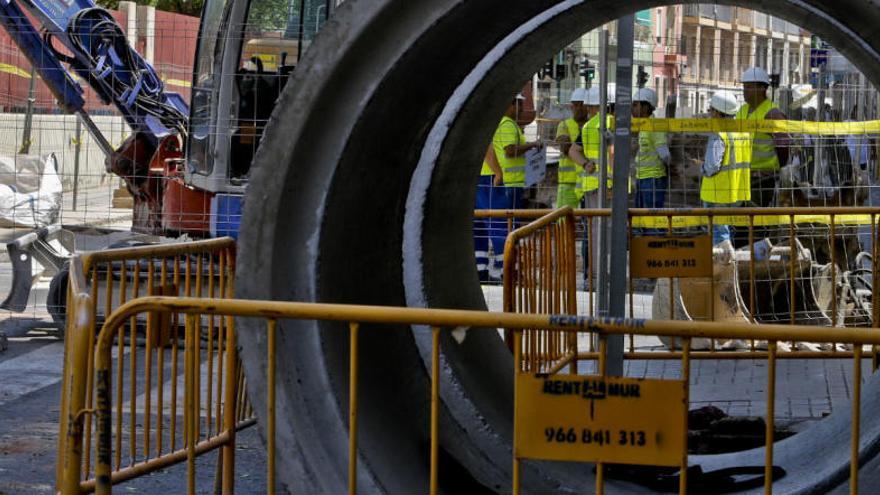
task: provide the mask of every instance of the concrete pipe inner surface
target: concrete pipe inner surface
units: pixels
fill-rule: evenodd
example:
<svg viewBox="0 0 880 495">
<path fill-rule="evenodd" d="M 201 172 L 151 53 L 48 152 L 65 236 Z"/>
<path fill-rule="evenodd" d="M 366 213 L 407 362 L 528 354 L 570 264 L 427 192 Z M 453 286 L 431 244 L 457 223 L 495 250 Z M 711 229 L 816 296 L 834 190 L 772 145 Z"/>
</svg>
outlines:
<svg viewBox="0 0 880 495">
<path fill-rule="evenodd" d="M 620 16 L 665 2 L 601 0 L 430 0 L 348 0 L 328 21 L 283 92 L 256 156 L 245 208 L 236 291 L 239 298 L 485 309 L 474 266 L 471 220 L 479 165 L 485 147 L 510 97 L 544 60 L 588 30 Z M 278 474 L 286 491 L 304 493 L 343 493 L 347 479 L 348 333 L 346 325 L 287 321 L 279 325 Z M 426 332 L 407 328 L 364 329 L 360 334 L 360 416 L 358 482 L 361 493 L 420 493 L 428 489 L 428 416 L 430 339 Z M 440 480 L 444 492 L 509 492 L 511 480 L 512 358 L 494 330 L 471 330 L 464 341 L 443 340 Z M 810 29 L 833 44 L 876 84 L 880 81 L 880 9 L 874 0 L 741 1 L 738 5 L 764 11 Z M 849 446 L 848 411 L 837 411 L 830 418 L 776 446 L 775 463 L 789 472 L 776 486 L 778 493 L 822 492 L 845 481 Z M 592 484 L 591 468 L 580 464 L 525 462 L 523 476 L 526 493 L 575 493 Z M 239 334 L 251 398 L 260 416 L 265 402 L 265 325 L 245 320 Z M 880 417 L 866 413 L 879 407 L 878 381 L 871 379 L 863 393 L 863 455 L 872 458 L 878 447 Z M 707 469 L 731 465 L 763 465 L 763 449 L 743 453 L 690 458 Z M 608 482 L 608 491 L 630 492 L 641 488 L 624 482 Z"/>
</svg>

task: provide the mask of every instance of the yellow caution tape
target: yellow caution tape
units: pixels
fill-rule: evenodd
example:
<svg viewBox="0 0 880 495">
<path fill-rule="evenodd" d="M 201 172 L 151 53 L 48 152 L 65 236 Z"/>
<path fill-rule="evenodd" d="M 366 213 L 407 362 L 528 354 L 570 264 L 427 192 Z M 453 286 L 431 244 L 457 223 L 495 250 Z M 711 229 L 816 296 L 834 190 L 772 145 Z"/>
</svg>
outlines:
<svg viewBox="0 0 880 495">
<path fill-rule="evenodd" d="M 186 80 L 174 79 L 169 78 L 167 79 L 163 78 L 163 82 L 168 85 L 176 86 L 181 87 L 187 87 L 187 88 L 191 87 L 191 82 Z"/>
<path fill-rule="evenodd" d="M 30 79 L 31 76 L 29 71 L 24 70 L 19 67 L 9 64 L 4 63 L 0 63 L 0 72 L 12 74 L 23 78 Z"/>
<path fill-rule="evenodd" d="M 646 131 L 680 133 L 740 132 L 751 133 L 785 133 L 819 135 L 843 135 L 880 134 L 880 120 L 853 122 L 826 122 L 779 120 L 733 119 L 645 119 L 632 119 L 632 128 L 633 132 Z"/>
<path fill-rule="evenodd" d="M 649 217 L 632 217 L 632 227 L 637 228 L 667 229 L 669 225 L 668 217 L 662 216 L 653 216 Z M 672 228 L 704 227 L 709 225 L 709 216 L 672 216 Z M 871 215 L 859 214 L 834 215 L 834 224 L 838 226 L 871 225 Z M 755 215 L 753 225 L 757 227 L 763 227 L 789 225 L 791 221 L 790 215 Z M 731 225 L 739 227 L 749 227 L 749 219 L 748 215 L 719 215 L 712 218 L 714 225 Z M 814 224 L 831 225 L 831 215 L 794 215 L 794 224 Z"/>
<path fill-rule="evenodd" d="M 657 119 L 633 118 L 631 126 L 632 132 L 704 133 L 731 132 L 756 133 L 783 133 L 817 135 L 852 135 L 875 134 L 880 135 L 880 120 L 852 122 L 825 122 L 782 120 L 728 119 Z M 558 122 L 558 120 L 538 118 L 538 122 Z"/>
</svg>

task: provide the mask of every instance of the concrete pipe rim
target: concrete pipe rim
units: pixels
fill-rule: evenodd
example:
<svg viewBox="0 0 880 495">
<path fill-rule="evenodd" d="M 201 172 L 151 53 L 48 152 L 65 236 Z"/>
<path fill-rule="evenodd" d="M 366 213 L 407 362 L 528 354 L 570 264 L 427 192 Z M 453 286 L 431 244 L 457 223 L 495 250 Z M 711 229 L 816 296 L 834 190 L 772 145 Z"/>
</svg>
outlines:
<svg viewBox="0 0 880 495">
<path fill-rule="evenodd" d="M 445 294 L 450 276 L 437 268 L 454 262 L 431 231 L 444 214 L 464 226 L 474 192 L 439 190 L 465 174 L 475 184 L 476 168 L 467 174 L 454 171 L 452 144 L 487 141 L 508 97 L 549 52 L 601 23 L 640 9 L 671 4 L 667 2 L 632 2 L 622 7 L 611 1 L 540 1 L 508 5 L 493 38 L 487 33 L 458 33 L 478 40 L 481 47 L 465 57 L 471 69 L 456 72 L 435 94 L 446 93 L 441 100 L 426 102 L 425 117 L 429 124 L 414 129 L 410 140 L 400 139 L 415 167 L 401 170 L 404 177 L 390 186 L 397 200 L 389 214 L 391 239 L 377 248 L 377 252 L 399 256 L 400 264 L 388 278 L 393 296 L 385 300 L 372 293 L 369 301 L 353 301 L 358 294 L 339 287 L 349 266 L 331 266 L 323 246 L 353 241 L 328 222 L 352 218 L 341 198 L 348 194 L 363 198 L 364 192 L 344 181 L 363 177 L 352 173 L 352 152 L 364 150 L 365 119 L 376 114 L 370 105 L 390 95 L 393 83 L 401 83 L 401 61 L 409 62 L 443 35 L 436 30 L 464 23 L 468 16 L 502 5 L 500 0 L 481 2 L 436 1 L 422 7 L 420 12 L 400 1 L 351 1 L 343 5 L 318 37 L 281 99 L 258 152 L 246 203 L 242 233 L 240 270 L 255 277 L 237 277 L 239 297 L 342 302 L 372 302 L 441 307 L 483 307 L 472 264 L 466 274 L 458 263 L 458 283 L 472 282 L 457 294 Z M 509 425 L 493 426 L 485 397 L 468 397 L 468 391 L 479 385 L 458 357 L 447 351 L 443 370 L 444 412 L 447 428 L 461 428 L 483 439 L 449 455 L 466 470 L 474 466 L 493 472 L 469 473 L 490 490 L 508 489 L 509 459 L 486 459 L 510 446 L 487 444 L 509 440 Z M 829 40 L 874 82 L 880 82 L 880 35 L 866 27 L 872 18 L 858 22 L 845 18 L 844 6 L 870 8 L 868 1 L 828 2 L 788 0 L 777 2 L 744 2 L 740 3 L 806 26 Z M 840 428 L 826 427 L 849 413 L 841 410 L 815 427 L 776 444 L 776 456 L 780 463 L 790 460 L 795 468 L 777 487 L 786 492 L 820 490 L 839 484 L 846 474 L 839 461 L 825 469 L 805 464 L 797 442 L 815 440 L 814 445 L 841 439 Z M 322 411 L 330 413 L 323 420 L 338 426 L 344 424 L 341 372 L 332 355 L 336 341 L 321 340 L 320 329 L 312 325 L 306 348 L 324 353 L 309 363 L 323 368 L 308 374 L 329 391 L 297 426 L 308 428 Z M 332 472 L 315 468 L 317 461 L 338 468 L 340 448 L 316 446 L 321 440 L 300 432 L 290 445 L 302 458 L 295 461 L 289 479 L 306 483 L 318 491 L 333 492 L 343 479 L 315 481 L 315 472 L 333 478 Z M 535 492 L 565 490 L 590 478 L 542 464 L 525 474 L 535 478 Z M 318 115 L 332 90 L 339 100 L 331 108 L 351 111 L 334 130 L 337 136 L 320 136 L 310 125 L 321 121 Z M 365 445 L 361 475 L 367 491 L 390 491 L 378 458 Z M 724 463 L 753 463 L 762 450 L 691 459 L 707 468 Z M 259 377 L 259 336 L 242 337 L 243 354 L 248 372 Z M 878 449 L 880 423 L 863 414 L 864 454 L 871 457 Z M 375 67 L 351 66 L 356 57 L 378 48 Z M 413 354 L 424 360 L 428 349 L 419 331 L 412 338 Z M 479 161 L 481 145 L 458 146 L 461 155 Z M 863 390 L 863 409 L 869 410 L 877 380 L 872 380 Z M 576 18 L 582 29 L 570 37 L 559 32 Z M 461 256 L 470 231 L 455 238 Z M 456 199 L 464 204 L 453 211 L 441 204 Z M 381 129 L 375 129 L 377 143 L 386 144 Z M 283 181 L 278 178 L 278 165 L 283 166 Z M 611 483 L 609 489 L 633 487 Z M 348 86 L 339 80 L 351 75 Z M 363 187 L 375 185 L 368 178 Z"/>
</svg>

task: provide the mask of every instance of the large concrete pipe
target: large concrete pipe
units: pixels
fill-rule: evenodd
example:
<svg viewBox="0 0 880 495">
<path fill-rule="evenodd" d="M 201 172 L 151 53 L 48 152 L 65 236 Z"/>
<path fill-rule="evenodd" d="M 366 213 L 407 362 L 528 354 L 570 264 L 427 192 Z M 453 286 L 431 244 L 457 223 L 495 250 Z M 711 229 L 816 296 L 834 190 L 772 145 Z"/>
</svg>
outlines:
<svg viewBox="0 0 880 495">
<path fill-rule="evenodd" d="M 498 118 L 513 93 L 551 55 L 586 31 L 628 12 L 662 4 L 655 1 L 581 0 L 349 0 L 340 7 L 311 47 L 281 97 L 256 158 L 243 221 L 237 295 L 246 298 L 459 308 L 485 308 L 474 267 L 471 220 L 479 164 Z M 287 489 L 301 493 L 341 493 L 345 491 L 347 450 L 348 336 L 346 326 L 285 321 L 279 336 L 279 475 Z M 427 486 L 428 339 L 419 329 L 395 328 L 361 332 L 359 485 L 362 493 L 421 493 Z M 512 409 L 511 357 L 495 332 L 472 330 L 462 344 L 443 341 L 441 481 L 446 492 L 505 492 L 510 489 Z M 806 27 L 830 41 L 876 83 L 880 81 L 880 10 L 874 0 L 780 0 L 740 2 Z M 846 411 L 839 411 L 818 425 L 777 445 L 776 460 L 790 473 L 779 484 L 779 492 L 821 491 L 845 478 L 848 431 Z M 529 462 L 523 475 L 528 493 L 579 493 L 591 483 L 590 469 L 583 465 Z M 259 416 L 265 397 L 265 331 L 259 322 L 243 322 L 239 335 L 251 396 Z M 691 459 L 706 466 L 762 464 L 761 450 L 737 454 Z M 880 417 L 865 413 L 866 455 L 876 452 Z M 875 409 L 880 398 L 875 379 L 864 390 L 866 412 Z M 611 483 L 608 490 L 631 491 L 635 485 Z"/>
</svg>

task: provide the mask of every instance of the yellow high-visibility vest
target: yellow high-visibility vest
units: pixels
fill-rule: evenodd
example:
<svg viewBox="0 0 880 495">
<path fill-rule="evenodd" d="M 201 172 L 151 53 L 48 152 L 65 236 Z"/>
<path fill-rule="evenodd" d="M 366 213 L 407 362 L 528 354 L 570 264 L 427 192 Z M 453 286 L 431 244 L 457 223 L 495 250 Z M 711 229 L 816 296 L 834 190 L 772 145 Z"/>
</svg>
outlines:
<svg viewBox="0 0 880 495">
<path fill-rule="evenodd" d="M 781 168 L 772 136 L 766 133 L 755 133 L 753 139 L 751 166 L 751 170 L 758 171 L 777 171 Z M 743 119 L 765 120 L 767 114 L 773 109 L 779 107 L 768 99 L 763 102 L 750 114 L 750 108 L 747 102 L 742 106 L 737 113 L 735 119 Z"/>
<path fill-rule="evenodd" d="M 584 152 L 584 156 L 588 159 L 598 163 L 599 157 L 601 140 L 600 131 L 600 116 L 598 113 L 583 126 L 581 133 L 581 139 Z M 576 186 L 576 195 L 581 196 L 587 192 L 597 190 L 599 185 L 599 171 L 597 167 L 592 173 L 587 173 L 583 167 L 579 167 L 579 180 Z M 608 159 L 607 168 L 607 180 L 606 187 L 610 189 L 612 186 L 612 164 Z M 613 115 L 609 113 L 606 116 L 606 130 L 613 130 L 615 126 L 615 120 Z"/>
<path fill-rule="evenodd" d="M 574 185 L 577 181 L 579 176 L 578 172 L 579 166 L 565 154 L 560 159 L 558 166 L 558 183 Z M 576 141 L 581 129 L 579 124 L 572 117 L 562 122 L 558 125 L 556 137 L 558 138 L 562 135 L 567 135 L 572 143 Z"/>
<path fill-rule="evenodd" d="M 512 187 L 523 187 L 525 183 L 525 175 L 526 161 L 523 154 L 513 158 L 506 157 L 505 148 L 511 145 L 520 145 L 525 144 L 525 136 L 522 130 L 514 120 L 506 116 L 501 119 L 501 120 L 494 134 L 492 144 L 495 153 L 503 173 L 503 181 L 505 186 Z"/>
<path fill-rule="evenodd" d="M 729 204 L 751 200 L 750 187 L 750 163 L 752 159 L 752 143 L 751 136 L 747 133 L 735 133 L 723 132 L 718 134 L 726 147 L 720 170 L 713 177 L 702 177 L 700 196 L 703 201 L 720 204 Z"/>
<path fill-rule="evenodd" d="M 641 131 L 638 137 L 638 151 L 635 159 L 636 177 L 638 179 L 661 178 L 667 176 L 666 166 L 662 160 L 658 152 L 658 148 L 667 144 L 667 138 L 666 133 L 660 132 L 649 132 Z"/>
</svg>

